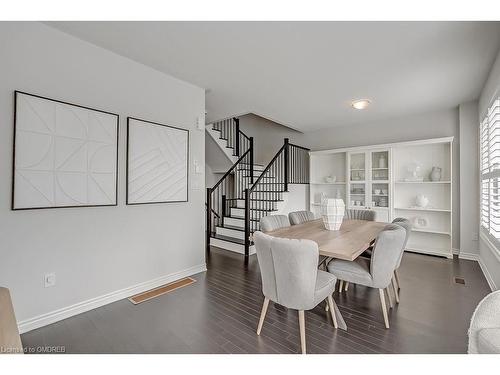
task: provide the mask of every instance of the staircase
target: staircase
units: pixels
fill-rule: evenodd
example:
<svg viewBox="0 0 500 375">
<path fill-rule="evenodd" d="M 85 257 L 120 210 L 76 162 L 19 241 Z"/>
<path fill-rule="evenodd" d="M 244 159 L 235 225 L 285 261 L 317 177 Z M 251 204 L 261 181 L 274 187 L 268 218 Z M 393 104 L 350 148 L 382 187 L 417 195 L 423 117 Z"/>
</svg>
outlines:
<svg viewBox="0 0 500 375">
<path fill-rule="evenodd" d="M 207 227 L 206 236 L 207 252 L 210 252 L 210 245 L 245 255 L 245 263 L 249 256 L 255 253 L 255 248 L 251 240 L 251 234 L 259 229 L 260 218 L 267 215 L 283 213 L 288 192 L 288 183 L 309 184 L 309 149 L 291 144 L 285 139 L 283 145 L 267 166 L 254 164 L 253 154 L 254 150 L 253 138 L 249 137 L 240 130 L 238 119 L 232 118 L 207 125 L 206 131 L 217 143 L 233 164 L 213 188 L 207 188 Z"/>
</svg>

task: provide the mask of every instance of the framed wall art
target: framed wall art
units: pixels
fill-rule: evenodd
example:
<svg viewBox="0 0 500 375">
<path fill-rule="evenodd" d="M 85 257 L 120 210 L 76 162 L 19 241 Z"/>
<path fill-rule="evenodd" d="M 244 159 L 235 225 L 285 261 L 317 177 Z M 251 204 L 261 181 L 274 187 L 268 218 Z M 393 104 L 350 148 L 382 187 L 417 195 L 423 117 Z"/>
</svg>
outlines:
<svg viewBox="0 0 500 375">
<path fill-rule="evenodd" d="M 117 180 L 119 116 L 112 113 L 48 98 L 15 90 L 12 208 L 14 210 L 69 207 L 117 206 Z"/>
<path fill-rule="evenodd" d="M 128 116 L 127 123 L 127 205 L 138 204 L 165 203 L 174 202 L 188 202 L 188 194 L 189 140 L 189 130 L 134 118 Z"/>
</svg>

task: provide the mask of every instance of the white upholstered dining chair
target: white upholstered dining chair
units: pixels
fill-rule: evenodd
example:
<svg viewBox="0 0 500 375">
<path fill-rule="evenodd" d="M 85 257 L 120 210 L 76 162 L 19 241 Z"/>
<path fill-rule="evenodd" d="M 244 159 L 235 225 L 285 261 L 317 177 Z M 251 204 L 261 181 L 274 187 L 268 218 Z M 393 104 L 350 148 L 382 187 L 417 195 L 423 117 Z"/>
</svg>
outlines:
<svg viewBox="0 0 500 375">
<path fill-rule="evenodd" d="M 288 216 L 286 215 L 267 215 L 269 216 L 265 216 L 260 219 L 260 230 L 264 232 L 268 232 L 276 230 L 281 228 L 288 227 L 290 226 L 290 222 Z"/>
<path fill-rule="evenodd" d="M 295 211 L 297 212 L 292 212 L 288 214 L 291 225 L 298 225 L 315 219 L 314 213 L 309 211 Z"/>
<path fill-rule="evenodd" d="M 388 314 L 385 299 L 384 290 L 390 285 L 396 265 L 403 249 L 406 233 L 402 226 L 395 224 L 388 224 L 379 234 L 375 243 L 371 259 L 358 257 L 355 261 L 349 261 L 336 259 L 330 262 L 327 267 L 328 271 L 340 279 L 353 283 L 379 289 L 379 295 L 381 303 L 384 320 L 386 328 L 389 328 Z"/>
<path fill-rule="evenodd" d="M 257 330 L 257 335 L 260 335 L 270 300 L 288 308 L 298 310 L 301 346 L 302 354 L 306 354 L 305 319 L 304 310 L 310 310 L 326 299 L 328 300 L 329 308 L 334 327 L 338 326 L 332 294 L 335 288 L 336 277 L 332 274 L 318 269 L 319 252 L 317 243 L 309 240 L 303 240 L 276 238 L 258 231 L 253 234 L 262 281 L 262 292 L 265 297 Z"/>
</svg>

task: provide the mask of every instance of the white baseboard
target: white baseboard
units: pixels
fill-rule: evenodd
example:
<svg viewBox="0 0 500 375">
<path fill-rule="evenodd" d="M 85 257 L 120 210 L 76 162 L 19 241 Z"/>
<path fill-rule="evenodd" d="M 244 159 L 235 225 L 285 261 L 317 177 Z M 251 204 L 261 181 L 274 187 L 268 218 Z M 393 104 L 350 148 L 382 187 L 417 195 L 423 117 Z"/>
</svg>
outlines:
<svg viewBox="0 0 500 375">
<path fill-rule="evenodd" d="M 455 248 L 452 248 L 452 254 L 454 255 L 458 255 L 460 254 L 460 250 Z"/>
<path fill-rule="evenodd" d="M 479 257 L 478 260 L 478 262 L 483 273 L 491 290 L 494 291 L 498 290 L 496 285 L 489 271 L 486 266 L 481 257 Z"/>
<path fill-rule="evenodd" d="M 163 276 L 125 288 L 97 297 L 84 301 L 47 313 L 28 319 L 18 322 L 18 327 L 21 334 L 56 322 L 108 304 L 131 296 L 189 276 L 206 271 L 206 264 L 205 263 L 177 272 Z"/>
<path fill-rule="evenodd" d="M 479 254 L 475 253 L 459 252 L 458 256 L 460 260 L 461 259 L 468 260 L 479 261 Z"/>
</svg>

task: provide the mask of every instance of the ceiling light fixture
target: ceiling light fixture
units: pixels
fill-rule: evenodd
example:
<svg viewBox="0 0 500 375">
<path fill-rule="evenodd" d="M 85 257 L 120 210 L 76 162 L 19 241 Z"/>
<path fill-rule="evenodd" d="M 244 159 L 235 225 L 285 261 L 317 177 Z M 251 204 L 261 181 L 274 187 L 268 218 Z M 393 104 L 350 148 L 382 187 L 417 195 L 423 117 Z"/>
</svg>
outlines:
<svg viewBox="0 0 500 375">
<path fill-rule="evenodd" d="M 352 107 L 358 110 L 362 110 L 368 107 L 371 103 L 371 101 L 367 99 L 362 99 L 358 100 L 355 100 L 351 102 Z"/>
</svg>

